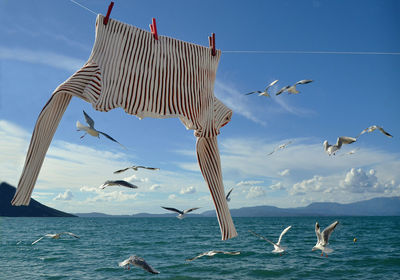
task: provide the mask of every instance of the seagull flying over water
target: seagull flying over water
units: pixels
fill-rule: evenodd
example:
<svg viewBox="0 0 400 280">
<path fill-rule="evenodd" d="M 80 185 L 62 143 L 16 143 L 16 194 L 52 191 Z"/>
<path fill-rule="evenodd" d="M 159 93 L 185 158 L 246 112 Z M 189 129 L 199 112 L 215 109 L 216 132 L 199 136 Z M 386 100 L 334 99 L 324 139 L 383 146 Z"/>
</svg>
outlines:
<svg viewBox="0 0 400 280">
<path fill-rule="evenodd" d="M 249 95 L 255 93 L 259 93 L 259 96 L 263 96 L 270 97 L 269 92 L 268 94 L 268 89 L 274 85 L 278 82 L 278 80 L 274 80 L 276 81 L 271 82 L 265 89 L 264 91 L 255 91 L 248 93 L 244 94 L 247 95 Z"/>
<path fill-rule="evenodd" d="M 286 250 L 280 244 L 281 240 L 283 236 L 284 235 L 290 230 L 291 226 L 289 226 L 283 230 L 280 235 L 277 243 L 275 243 L 264 237 L 255 233 L 255 232 L 249 230 L 249 232 L 250 232 L 255 235 L 265 240 L 274 246 L 274 250 L 271 252 L 276 253 L 282 253 Z"/>
<path fill-rule="evenodd" d="M 241 253 L 238 251 L 229 252 L 223 251 L 218 251 L 213 250 L 206 252 L 202 253 L 194 258 L 188 259 L 185 261 L 192 261 L 204 256 L 208 256 L 211 257 L 217 254 L 223 254 L 234 255 L 238 255 Z"/>
<path fill-rule="evenodd" d="M 126 181 L 122 180 L 107 180 L 105 183 L 98 187 L 101 189 L 105 189 L 105 187 L 110 186 L 123 186 L 129 188 L 138 188 L 138 186 L 132 184 Z"/>
<path fill-rule="evenodd" d="M 330 156 L 333 154 L 334 156 L 337 150 L 338 151 L 344 143 L 345 144 L 350 144 L 356 141 L 357 139 L 352 137 L 342 136 L 340 137 L 338 137 L 337 140 L 336 144 L 332 145 L 328 144 L 328 142 L 326 139 L 323 143 L 323 146 L 326 153 Z"/>
<path fill-rule="evenodd" d="M 385 135 L 391 138 L 393 137 L 392 135 L 385 131 L 382 127 L 376 125 L 372 125 L 374 126 L 371 126 L 363 130 L 356 138 L 357 138 L 363 134 L 367 132 L 368 133 L 372 132 L 378 129 L 379 130 Z"/>
<path fill-rule="evenodd" d="M 180 214 L 176 217 L 179 219 L 183 219 L 185 214 L 186 214 L 192 211 L 199 209 L 200 208 L 192 208 L 185 210 L 182 211 L 174 208 L 160 206 L 163 208 L 167 210 L 179 213 Z"/>
<path fill-rule="evenodd" d="M 159 274 L 160 272 L 151 267 L 143 258 L 136 256 L 130 256 L 129 258 L 119 263 L 118 265 L 125 268 L 130 269 L 130 265 L 133 265 L 141 268 L 153 274 Z"/>
<path fill-rule="evenodd" d="M 274 148 L 274 150 L 267 155 L 270 155 L 277 151 L 277 150 L 286 148 L 288 145 L 292 143 L 292 141 L 289 141 L 289 142 L 282 144 Z"/>
<path fill-rule="evenodd" d="M 82 138 L 87 134 L 92 135 L 90 136 L 98 137 L 99 139 L 99 134 L 101 134 L 103 135 L 112 141 L 113 141 L 125 148 L 125 147 L 116 140 L 107 134 L 103 132 L 99 131 L 94 128 L 94 121 L 83 109 L 83 113 L 85 118 L 86 123 L 90 126 L 86 126 L 82 124 L 78 121 L 76 122 L 76 126 L 78 131 L 85 131 L 85 134 L 80 137 Z"/>
<path fill-rule="evenodd" d="M 313 80 L 301 80 L 295 83 L 295 84 L 291 86 L 287 89 L 288 93 L 294 94 L 298 94 L 300 92 L 296 89 L 296 85 L 303 84 L 307 84 L 313 82 Z"/>
<path fill-rule="evenodd" d="M 336 221 L 324 229 L 322 233 L 320 233 L 320 227 L 318 222 L 316 222 L 315 227 L 315 232 L 317 237 L 317 241 L 316 245 L 312 248 L 312 251 L 318 250 L 322 251 L 321 255 L 322 257 L 324 252 L 325 253 L 327 257 L 327 254 L 333 252 L 333 249 L 326 247 L 328 244 L 329 238 L 335 228 L 339 223 L 340 222 Z"/>
<path fill-rule="evenodd" d="M 74 234 L 75 233 L 67 232 L 60 232 L 62 233 L 51 234 L 47 234 L 43 236 L 36 240 L 37 241 L 32 242 L 32 245 L 36 244 L 38 242 L 44 238 L 45 237 L 47 237 L 55 239 L 59 239 L 61 235 L 66 234 L 72 236 L 76 238 L 78 238 L 80 237 Z"/>
<path fill-rule="evenodd" d="M 132 169 L 136 171 L 138 171 L 139 168 L 151 170 L 159 170 L 159 168 L 148 167 L 142 166 L 131 166 L 129 167 L 115 171 L 114 170 L 114 174 L 121 173 L 127 171 L 128 169 Z"/>
<path fill-rule="evenodd" d="M 232 187 L 228 193 L 227 192 L 226 199 L 228 203 L 231 199 L 230 200 L 230 195 L 233 190 L 233 189 Z"/>
</svg>

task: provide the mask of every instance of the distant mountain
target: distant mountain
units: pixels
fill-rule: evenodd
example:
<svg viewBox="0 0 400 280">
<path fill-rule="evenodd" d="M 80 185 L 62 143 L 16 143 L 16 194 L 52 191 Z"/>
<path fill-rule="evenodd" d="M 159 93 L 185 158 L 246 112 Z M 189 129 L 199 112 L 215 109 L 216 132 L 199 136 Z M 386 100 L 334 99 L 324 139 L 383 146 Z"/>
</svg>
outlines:
<svg viewBox="0 0 400 280">
<path fill-rule="evenodd" d="M 278 217 L 287 216 L 400 216 L 400 197 L 382 197 L 363 201 L 346 204 L 323 202 L 313 203 L 305 207 L 289 208 L 281 208 L 270 206 L 264 206 L 246 207 L 238 209 L 231 209 L 232 216 L 237 217 L 267 217 L 280 216 Z M 215 211 L 212 210 L 202 213 L 203 216 L 215 216 Z"/>
<path fill-rule="evenodd" d="M 12 206 L 11 201 L 16 191 L 16 188 L 4 182 L 0 184 L 0 216 L 11 217 L 77 217 L 71 214 L 60 211 L 46 206 L 40 203 L 33 199 L 31 199 L 29 206 Z"/>
</svg>

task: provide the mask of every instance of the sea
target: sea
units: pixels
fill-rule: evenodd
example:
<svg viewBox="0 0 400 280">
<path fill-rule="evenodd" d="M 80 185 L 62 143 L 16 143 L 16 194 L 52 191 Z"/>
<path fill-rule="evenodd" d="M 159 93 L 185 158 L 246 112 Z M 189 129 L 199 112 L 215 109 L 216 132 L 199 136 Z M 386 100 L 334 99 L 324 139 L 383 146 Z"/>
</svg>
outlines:
<svg viewBox="0 0 400 280">
<path fill-rule="evenodd" d="M 291 217 L 233 218 L 239 235 L 235 238 L 225 241 L 221 240 L 217 219 L 210 217 L 188 217 L 182 220 L 171 218 L 16 218 L 0 217 L 0 279 L 97 279 L 273 279 L 400 279 L 400 217 Z M 321 256 L 320 251 L 311 251 L 316 242 L 315 225 L 317 220 L 322 229 L 338 219 L 339 224 L 331 236 L 329 245 L 334 251 L 326 256 Z M 118 263 L 132 255 L 140 256 L 161 274 L 151 274 L 140 268 L 133 266 L 130 270 L 119 267 Z M 249 230 L 276 242 L 282 230 L 289 225 L 293 226 L 282 239 L 281 243 L 287 250 L 283 255 L 272 253 L 273 246 L 264 240 L 250 233 Z M 228 255 L 218 254 L 212 257 L 204 256 L 193 261 L 186 260 L 209 250 L 240 251 L 240 255 Z M 79 239 L 63 234 L 60 239 L 44 238 L 33 246 L 31 243 L 47 233 L 57 233 L 66 231 L 79 235 Z"/>
</svg>

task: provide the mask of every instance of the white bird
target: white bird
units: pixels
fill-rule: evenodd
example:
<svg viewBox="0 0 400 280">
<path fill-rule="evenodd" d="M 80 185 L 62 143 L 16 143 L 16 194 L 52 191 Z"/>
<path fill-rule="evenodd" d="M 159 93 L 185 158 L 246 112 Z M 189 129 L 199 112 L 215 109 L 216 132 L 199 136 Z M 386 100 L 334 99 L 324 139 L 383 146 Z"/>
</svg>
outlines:
<svg viewBox="0 0 400 280">
<path fill-rule="evenodd" d="M 288 93 L 294 94 L 298 94 L 300 92 L 296 89 L 296 85 L 301 84 L 307 84 L 313 82 L 313 80 L 301 80 L 295 83 L 295 84 L 291 86 L 287 89 Z"/>
<path fill-rule="evenodd" d="M 268 154 L 268 156 L 272 154 L 278 150 L 286 148 L 288 145 L 292 143 L 292 141 L 289 141 L 289 142 L 282 144 L 274 148 L 274 150 Z"/>
<path fill-rule="evenodd" d="M 151 267 L 143 258 L 136 256 L 130 256 L 129 258 L 119 263 L 118 265 L 125 268 L 130 269 L 130 265 L 133 265 L 141 268 L 153 274 L 159 274 L 160 272 Z"/>
<path fill-rule="evenodd" d="M 277 243 L 275 243 L 264 237 L 254 232 L 249 230 L 251 233 L 265 240 L 274 246 L 274 250 L 271 252 L 276 253 L 282 253 L 286 250 L 280 244 L 281 241 L 283 236 L 284 235 L 288 232 L 291 227 L 292 226 L 289 226 L 283 230 L 280 235 Z"/>
<path fill-rule="evenodd" d="M 85 131 L 85 134 L 80 137 L 82 138 L 87 134 L 92 135 L 90 136 L 98 137 L 99 139 L 99 134 L 101 134 L 103 135 L 112 141 L 116 142 L 124 148 L 126 148 L 116 140 L 107 134 L 103 132 L 99 131 L 94 128 L 94 121 L 84 110 L 83 112 L 85 119 L 86 123 L 90 126 L 86 126 L 82 124 L 78 121 L 76 122 L 76 126 L 78 131 Z"/>
<path fill-rule="evenodd" d="M 352 137 L 342 136 L 340 137 L 338 137 L 337 140 L 336 144 L 332 145 L 328 144 L 328 142 L 326 139 L 323 143 L 323 146 L 326 153 L 330 156 L 333 154 L 334 156 L 337 150 L 338 151 L 344 143 L 345 144 L 350 144 L 356 141 L 357 139 Z"/>
<path fill-rule="evenodd" d="M 333 252 L 333 249 L 326 247 L 329 243 L 329 238 L 335 228 L 339 223 L 340 222 L 336 221 L 324 229 L 322 233 L 320 233 L 320 227 L 318 223 L 319 222 L 316 222 L 315 227 L 315 232 L 317 237 L 317 241 L 316 245 L 312 248 L 312 251 L 318 250 L 322 251 L 321 255 L 322 257 L 324 252 L 325 253 L 327 257 L 327 254 Z"/>
<path fill-rule="evenodd" d="M 228 203 L 231 199 L 230 196 L 230 195 L 233 190 L 233 189 L 232 187 L 228 193 L 227 192 L 226 199 Z"/>
<path fill-rule="evenodd" d="M 204 256 L 208 256 L 211 257 L 217 254 L 223 254 L 234 255 L 238 255 L 241 253 L 238 251 L 229 252 L 223 251 L 218 251 L 213 250 L 206 252 L 202 253 L 194 258 L 188 259 L 185 261 L 192 261 Z"/>
<path fill-rule="evenodd" d="M 183 219 L 185 215 L 186 214 L 192 211 L 199 209 L 200 208 L 192 208 L 185 210 L 182 211 L 174 208 L 160 206 L 163 208 L 167 210 L 179 213 L 180 214 L 176 217 L 179 219 Z"/>
<path fill-rule="evenodd" d="M 121 173 L 127 171 L 128 169 L 132 169 L 136 171 L 138 171 L 139 168 L 151 170 L 159 170 L 159 168 L 148 167 L 142 166 L 131 166 L 129 167 L 115 171 L 114 170 L 114 174 Z"/>
<path fill-rule="evenodd" d="M 374 126 L 371 126 L 363 130 L 356 138 L 357 138 L 363 134 L 367 132 L 368 133 L 372 132 L 378 129 L 379 130 L 385 135 L 391 138 L 393 137 L 392 135 L 385 131 L 382 127 L 376 125 L 372 125 Z"/>
<path fill-rule="evenodd" d="M 278 80 L 274 80 L 276 81 L 271 82 L 265 89 L 264 91 L 255 91 L 248 93 L 245 94 L 248 95 L 255 93 L 259 93 L 259 96 L 263 96 L 270 97 L 270 94 L 268 93 L 268 89 L 274 85 L 278 82 Z"/>
<path fill-rule="evenodd" d="M 76 238 L 78 238 L 80 237 L 74 234 L 75 233 L 67 232 L 60 232 L 62 233 L 51 234 L 47 234 L 41 237 L 33 242 L 32 243 L 31 245 L 33 245 L 40 241 L 41 240 L 45 237 L 47 237 L 55 239 L 59 239 L 61 235 L 66 234 L 72 236 Z"/>
<path fill-rule="evenodd" d="M 129 188 L 138 188 L 138 186 L 132 184 L 124 180 L 107 180 L 105 183 L 98 187 L 101 189 L 105 189 L 105 187 L 112 186 L 123 186 Z"/>
<path fill-rule="evenodd" d="M 288 90 L 291 86 L 289 85 L 287 86 L 286 86 L 282 88 L 277 92 L 276 93 L 275 95 L 277 95 L 275 96 L 279 95 L 284 92 Z"/>
</svg>

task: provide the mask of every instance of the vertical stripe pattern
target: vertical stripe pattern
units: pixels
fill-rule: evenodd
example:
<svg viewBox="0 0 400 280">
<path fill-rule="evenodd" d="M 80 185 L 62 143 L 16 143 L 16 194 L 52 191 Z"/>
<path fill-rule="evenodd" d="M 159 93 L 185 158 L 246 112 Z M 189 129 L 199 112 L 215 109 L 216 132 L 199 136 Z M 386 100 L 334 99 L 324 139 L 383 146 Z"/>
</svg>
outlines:
<svg viewBox="0 0 400 280">
<path fill-rule="evenodd" d="M 40 114 L 34 130 L 23 170 L 16 193 L 12 201 L 13 205 L 28 205 L 37 178 L 46 153 L 59 122 L 72 96 L 78 97 L 92 104 L 95 109 L 101 111 L 108 111 L 114 108 L 121 107 L 128 113 L 142 118 L 146 117 L 163 118 L 178 117 L 188 129 L 193 129 L 197 140 L 197 154 L 200 168 L 214 200 L 223 240 L 237 236 L 225 199 L 218 147 L 216 138 L 221 127 L 230 121 L 232 111 L 214 96 L 213 90 L 215 78 L 221 52 L 217 51 L 215 56 L 211 56 L 211 49 L 164 36 L 160 36 L 155 40 L 152 33 L 118 21 L 110 19 L 107 25 L 103 25 L 103 15 L 98 15 L 96 22 L 96 39 L 88 62 L 78 71 L 56 89 Z"/>
</svg>

